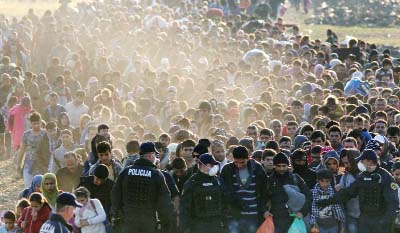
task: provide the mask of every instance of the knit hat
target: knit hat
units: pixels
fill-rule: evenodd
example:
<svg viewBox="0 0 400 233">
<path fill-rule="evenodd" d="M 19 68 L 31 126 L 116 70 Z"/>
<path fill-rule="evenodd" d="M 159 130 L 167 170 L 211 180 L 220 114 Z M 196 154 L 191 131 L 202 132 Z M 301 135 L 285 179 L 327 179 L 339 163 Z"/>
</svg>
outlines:
<svg viewBox="0 0 400 233">
<path fill-rule="evenodd" d="M 197 153 L 197 156 L 199 156 L 203 154 L 208 153 L 208 148 L 203 144 L 198 144 L 194 147 L 193 152 L 193 153 Z"/>
<path fill-rule="evenodd" d="M 103 164 L 99 164 L 99 166 L 98 164 L 94 170 L 94 176 L 95 176 L 100 179 L 104 179 L 108 178 L 109 174 L 109 172 L 107 166 Z"/>
<path fill-rule="evenodd" d="M 376 135 L 373 139 L 374 141 L 375 139 L 378 143 L 383 144 L 387 141 L 386 137 L 382 135 Z"/>
<path fill-rule="evenodd" d="M 326 169 L 322 169 L 320 170 L 319 170 L 317 174 L 317 178 L 318 180 L 325 179 L 332 179 L 333 177 L 333 176 L 332 172 Z"/>
<path fill-rule="evenodd" d="M 365 148 L 365 149 L 376 150 L 382 149 L 381 148 L 381 147 L 378 141 L 374 139 L 372 139 L 369 141 L 368 142 Z"/>
<path fill-rule="evenodd" d="M 365 149 L 361 154 L 360 156 L 356 158 L 356 162 L 358 162 L 365 159 L 375 161 L 373 162 L 377 162 L 378 158 L 376 152 L 373 150 L 369 149 Z"/>
<path fill-rule="evenodd" d="M 280 152 L 278 153 L 277 153 L 273 159 L 273 164 L 276 165 L 281 164 L 285 164 L 289 165 L 289 160 L 288 158 L 284 153 Z"/>
<path fill-rule="evenodd" d="M 292 161 L 297 160 L 305 160 L 307 159 L 307 155 L 305 151 L 301 149 L 296 149 L 291 155 L 291 157 Z"/>
<path fill-rule="evenodd" d="M 242 146 L 237 146 L 239 147 L 234 148 L 232 152 L 233 156 L 233 158 L 242 159 L 248 159 L 249 155 L 249 153 L 246 147 Z"/>
</svg>

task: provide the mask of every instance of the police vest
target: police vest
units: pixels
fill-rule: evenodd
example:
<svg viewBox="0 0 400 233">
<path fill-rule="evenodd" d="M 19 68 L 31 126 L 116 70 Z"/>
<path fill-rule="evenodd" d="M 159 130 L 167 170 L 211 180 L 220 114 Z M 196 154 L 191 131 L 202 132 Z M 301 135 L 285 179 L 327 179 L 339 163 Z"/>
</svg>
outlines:
<svg viewBox="0 0 400 233">
<path fill-rule="evenodd" d="M 193 192 L 193 199 L 192 218 L 201 218 L 218 217 L 222 216 L 222 186 L 217 178 L 207 181 L 196 180 L 195 176 L 192 181 L 194 189 Z"/>
<path fill-rule="evenodd" d="M 367 212 L 372 213 L 381 212 L 383 207 L 384 203 L 382 192 L 383 191 L 382 178 L 381 174 L 378 173 L 368 174 L 364 172 L 359 175 L 360 189 L 359 195 L 360 207 L 363 212 Z"/>
<path fill-rule="evenodd" d="M 137 167 L 133 166 L 134 167 L 129 168 L 127 172 L 126 183 L 127 190 L 129 193 L 129 195 L 126 195 L 126 199 L 130 206 L 136 208 L 147 208 L 151 207 L 155 204 L 154 201 L 154 193 L 151 186 L 151 181 L 154 171 L 154 170 L 141 167 Z"/>
</svg>

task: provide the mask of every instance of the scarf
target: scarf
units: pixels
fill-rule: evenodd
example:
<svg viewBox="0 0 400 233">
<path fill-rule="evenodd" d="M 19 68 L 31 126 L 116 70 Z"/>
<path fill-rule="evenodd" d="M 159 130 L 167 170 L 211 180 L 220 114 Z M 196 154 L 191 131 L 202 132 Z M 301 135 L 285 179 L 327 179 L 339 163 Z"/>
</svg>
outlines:
<svg viewBox="0 0 400 233">
<path fill-rule="evenodd" d="M 34 191 L 35 193 L 36 187 L 41 186 L 42 178 L 44 176 L 40 175 L 35 175 L 33 178 L 31 186 L 28 190 L 29 190 L 27 194 L 28 198 Z"/>
<path fill-rule="evenodd" d="M 52 173 L 45 173 L 47 174 L 43 175 L 41 186 L 42 188 L 42 192 L 44 196 L 47 200 L 51 207 L 54 208 L 56 204 L 56 200 L 59 193 L 56 176 Z M 48 192 L 45 188 L 45 181 L 48 179 L 52 179 L 54 182 L 55 183 L 55 187 L 53 191 L 52 192 Z"/>
</svg>

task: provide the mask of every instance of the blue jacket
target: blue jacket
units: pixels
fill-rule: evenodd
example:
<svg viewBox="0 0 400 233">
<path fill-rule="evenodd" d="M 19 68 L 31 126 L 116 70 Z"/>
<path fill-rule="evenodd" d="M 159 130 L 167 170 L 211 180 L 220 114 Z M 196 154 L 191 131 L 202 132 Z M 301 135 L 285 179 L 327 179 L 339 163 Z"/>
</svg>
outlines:
<svg viewBox="0 0 400 233">
<path fill-rule="evenodd" d="M 42 226 L 40 230 L 40 233 L 71 233 L 73 228 L 67 223 L 66 222 L 62 216 L 54 213 L 52 213 L 49 218 Z"/>
</svg>

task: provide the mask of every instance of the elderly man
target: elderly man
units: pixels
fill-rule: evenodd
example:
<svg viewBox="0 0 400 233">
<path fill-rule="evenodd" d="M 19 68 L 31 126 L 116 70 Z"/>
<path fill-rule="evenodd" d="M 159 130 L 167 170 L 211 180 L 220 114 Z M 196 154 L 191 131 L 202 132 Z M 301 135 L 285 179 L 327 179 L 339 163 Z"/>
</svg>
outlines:
<svg viewBox="0 0 400 233">
<path fill-rule="evenodd" d="M 83 169 L 83 167 L 79 162 L 77 155 L 73 152 L 68 152 L 64 155 L 64 159 L 65 167 L 59 169 L 56 173 L 57 181 L 59 189 L 64 191 L 71 192 L 77 187 L 80 181 L 80 177 L 82 173 Z"/>
</svg>

